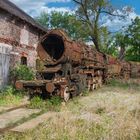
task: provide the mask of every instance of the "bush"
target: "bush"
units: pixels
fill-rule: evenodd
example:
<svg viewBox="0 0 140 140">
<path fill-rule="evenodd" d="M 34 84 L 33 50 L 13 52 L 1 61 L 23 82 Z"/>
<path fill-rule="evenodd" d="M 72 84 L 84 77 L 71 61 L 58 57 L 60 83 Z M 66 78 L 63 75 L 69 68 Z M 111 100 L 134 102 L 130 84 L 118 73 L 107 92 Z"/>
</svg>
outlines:
<svg viewBox="0 0 140 140">
<path fill-rule="evenodd" d="M 35 76 L 34 72 L 28 67 L 24 65 L 19 65 L 15 67 L 10 70 L 10 78 L 12 82 L 12 84 L 15 84 L 16 80 L 33 80 Z"/>
</svg>

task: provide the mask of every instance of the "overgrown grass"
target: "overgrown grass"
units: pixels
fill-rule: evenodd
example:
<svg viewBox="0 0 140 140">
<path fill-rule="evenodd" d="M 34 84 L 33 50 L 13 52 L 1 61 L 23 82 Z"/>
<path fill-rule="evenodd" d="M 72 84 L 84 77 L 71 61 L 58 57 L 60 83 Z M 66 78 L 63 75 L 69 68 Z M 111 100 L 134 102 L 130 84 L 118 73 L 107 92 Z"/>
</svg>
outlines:
<svg viewBox="0 0 140 140">
<path fill-rule="evenodd" d="M 119 80 L 113 79 L 108 82 L 108 86 L 117 87 L 125 89 L 131 89 L 140 90 L 140 85 L 139 81 L 135 82 L 134 83 L 133 79 L 130 79 L 126 81 L 127 80 Z"/>
<path fill-rule="evenodd" d="M 135 89 L 135 85 L 130 85 L 126 86 L 114 85 L 105 86 L 102 88 L 95 91 L 87 96 L 75 98 L 67 104 L 57 113 L 44 122 L 44 123 L 33 130 L 28 131 L 25 133 L 20 134 L 10 133 L 5 134 L 3 138 L 5 140 L 12 140 L 16 139 L 25 140 L 33 139 L 38 140 L 140 140 L 140 88 Z M 120 82 L 116 84 L 121 84 Z"/>
<path fill-rule="evenodd" d="M 85 89 L 82 94 L 82 96 L 88 96 L 89 94 L 88 90 L 86 89 Z"/>
<path fill-rule="evenodd" d="M 0 91 L 0 106 L 7 106 L 16 105 L 20 104 L 23 97 L 23 96 L 22 92 L 17 91 L 11 86 L 7 86 L 7 87 Z"/>
<path fill-rule="evenodd" d="M 39 96 L 35 96 L 37 97 L 32 98 L 28 107 L 34 109 L 40 109 L 46 111 L 44 110 L 49 111 L 59 111 L 60 109 L 61 102 L 61 98 L 60 97 L 56 97 L 56 96 L 49 98 L 51 99 L 44 100 L 39 97 Z"/>
</svg>

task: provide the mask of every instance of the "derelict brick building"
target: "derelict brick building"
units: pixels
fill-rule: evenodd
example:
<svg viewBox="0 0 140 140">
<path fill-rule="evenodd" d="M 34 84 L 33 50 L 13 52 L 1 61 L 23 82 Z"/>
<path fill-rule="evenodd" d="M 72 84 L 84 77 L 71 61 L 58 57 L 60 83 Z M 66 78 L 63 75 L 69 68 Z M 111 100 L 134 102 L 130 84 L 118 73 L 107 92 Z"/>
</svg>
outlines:
<svg viewBox="0 0 140 140">
<path fill-rule="evenodd" d="M 16 65 L 17 64 L 25 64 L 30 67 L 35 68 L 36 66 L 36 61 L 37 57 L 36 48 L 38 42 L 41 36 L 45 34 L 47 30 L 33 20 L 35 19 L 32 18 L 20 9 L 15 5 L 9 1 L 7 0 L 0 0 L 0 88 L 4 86 L 8 81 L 9 67 L 11 66 L 12 67 Z"/>
</svg>

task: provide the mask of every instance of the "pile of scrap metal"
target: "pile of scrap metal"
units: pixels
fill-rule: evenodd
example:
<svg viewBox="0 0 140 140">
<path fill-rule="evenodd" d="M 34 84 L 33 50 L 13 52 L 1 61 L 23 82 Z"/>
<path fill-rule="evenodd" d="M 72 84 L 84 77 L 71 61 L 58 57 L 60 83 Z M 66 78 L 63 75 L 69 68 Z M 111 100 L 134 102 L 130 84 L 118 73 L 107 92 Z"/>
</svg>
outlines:
<svg viewBox="0 0 140 140">
<path fill-rule="evenodd" d="M 40 59 L 44 67 L 43 69 L 38 70 L 36 80 L 32 81 L 16 81 L 16 89 L 24 89 L 28 90 L 30 95 L 34 95 L 39 94 L 46 97 L 56 96 L 60 96 L 66 101 L 68 101 L 70 97 L 76 96 L 82 93 L 85 89 L 92 90 L 96 89 L 101 86 L 106 80 L 112 77 L 122 77 L 128 79 L 131 73 L 130 69 L 132 65 L 128 62 L 121 62 L 115 58 L 102 53 L 80 42 L 73 41 L 66 35 L 64 31 L 60 30 L 50 30 L 41 40 L 37 48 L 37 52 Z"/>
</svg>

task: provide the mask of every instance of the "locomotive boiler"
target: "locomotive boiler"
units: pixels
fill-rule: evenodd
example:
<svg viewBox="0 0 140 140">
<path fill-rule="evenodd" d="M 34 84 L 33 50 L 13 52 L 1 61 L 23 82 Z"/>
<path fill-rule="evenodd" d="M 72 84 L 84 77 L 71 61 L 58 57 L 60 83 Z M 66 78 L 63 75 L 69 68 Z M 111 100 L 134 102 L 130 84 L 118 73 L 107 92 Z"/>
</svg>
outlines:
<svg viewBox="0 0 140 140">
<path fill-rule="evenodd" d="M 81 94 L 86 88 L 89 90 L 93 90 L 101 86 L 103 85 L 101 84 L 105 81 L 106 67 L 106 63 L 104 58 L 104 54 L 103 54 L 88 46 L 81 42 L 72 41 L 65 33 L 64 31 L 60 30 L 50 30 L 40 41 L 37 48 L 37 52 L 39 57 L 43 64 L 43 68 L 37 71 L 37 73 L 36 80 L 30 81 L 17 81 L 16 84 L 16 88 L 19 89 L 24 89 L 28 90 L 30 95 L 40 94 L 41 95 L 45 97 L 58 96 L 62 98 L 66 101 L 68 101 L 70 97 L 72 97 Z"/>
</svg>

